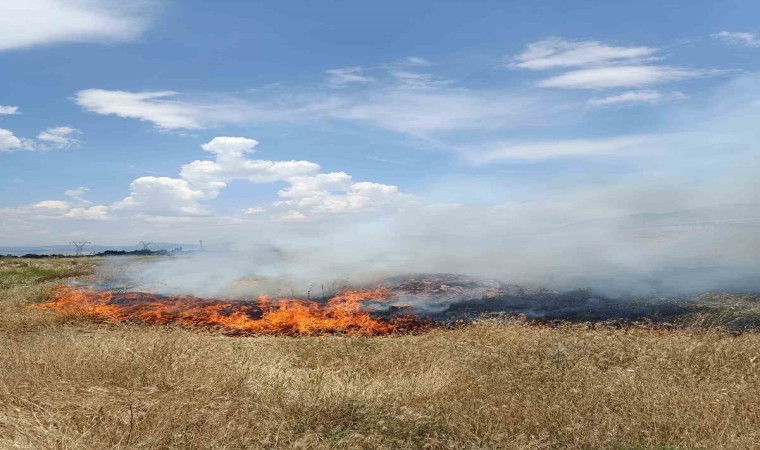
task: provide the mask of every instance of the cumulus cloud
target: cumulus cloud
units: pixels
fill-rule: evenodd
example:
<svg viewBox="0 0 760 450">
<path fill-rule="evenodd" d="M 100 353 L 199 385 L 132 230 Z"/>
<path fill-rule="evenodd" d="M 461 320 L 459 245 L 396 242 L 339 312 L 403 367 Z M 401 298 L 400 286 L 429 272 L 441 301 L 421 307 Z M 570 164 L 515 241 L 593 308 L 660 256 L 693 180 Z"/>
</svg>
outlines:
<svg viewBox="0 0 760 450">
<path fill-rule="evenodd" d="M 370 209 L 381 209 L 387 207 L 395 208 L 413 199 L 410 195 L 401 193 L 397 186 L 388 185 L 370 182 L 353 182 L 352 177 L 343 172 L 337 172 L 305 177 L 297 177 L 289 180 L 291 186 L 278 192 L 279 196 L 284 199 L 275 203 L 275 206 L 295 207 L 314 213 L 340 213 Z"/>
<path fill-rule="evenodd" d="M 721 31 L 721 32 L 710 35 L 715 39 L 722 41 L 727 44 L 736 46 L 749 47 L 760 47 L 760 38 L 757 33 L 751 32 L 737 32 Z"/>
<path fill-rule="evenodd" d="M 109 208 L 104 205 L 95 205 L 97 206 L 85 207 L 72 207 L 65 215 L 65 217 L 75 219 L 104 220 L 109 219 Z"/>
<path fill-rule="evenodd" d="M 83 187 L 68 190 L 63 194 L 70 198 L 66 200 L 45 200 L 24 206 L 0 208 L 0 226 L 4 220 L 10 217 L 18 221 L 30 224 L 36 223 L 40 220 L 70 220 L 81 224 L 76 220 L 88 220 L 101 221 L 110 219 L 108 205 L 94 205 L 90 202 L 80 197 L 90 190 Z"/>
<path fill-rule="evenodd" d="M 55 210 L 68 210 L 70 207 L 69 203 L 62 201 L 47 200 L 43 201 L 37 203 L 32 206 L 38 208 L 50 209 Z"/>
<path fill-rule="evenodd" d="M 651 57 L 658 49 L 641 46 L 611 46 L 595 41 L 572 41 L 556 38 L 550 38 L 529 44 L 525 51 L 513 58 L 509 66 L 516 68 L 534 70 L 544 70 L 558 68 L 562 68 L 625 62 Z"/>
<path fill-rule="evenodd" d="M 0 115 L 13 115 L 20 114 L 18 106 L 14 106 L 0 105 Z"/>
<path fill-rule="evenodd" d="M 98 205 L 90 206 L 88 202 L 84 202 L 79 199 L 75 199 L 73 203 L 69 201 L 55 200 L 44 200 L 25 207 L 13 208 L 3 208 L 7 214 L 8 210 L 16 216 L 37 217 L 43 217 L 53 219 L 76 219 L 99 220 L 105 220 L 109 219 L 109 208 L 104 205 Z"/>
<path fill-rule="evenodd" d="M 236 137 L 217 137 L 202 146 L 204 150 L 215 155 L 215 160 L 197 160 L 181 167 L 180 178 L 158 177 L 141 177 L 132 182 L 129 196 L 113 205 L 114 210 L 131 210 L 150 215 L 189 215 L 193 216 L 210 215 L 211 208 L 199 202 L 216 198 L 229 182 L 238 179 L 258 183 L 270 183 L 286 180 L 296 176 L 316 173 L 319 169 L 319 165 L 306 161 L 273 161 L 248 159 L 244 155 L 252 152 L 258 143 L 252 139 Z"/>
<path fill-rule="evenodd" d="M 202 145 L 203 149 L 217 157 L 214 161 L 204 160 L 197 160 L 183 166 L 179 176 L 201 191 L 209 198 L 215 198 L 221 189 L 225 188 L 231 180 L 244 180 L 256 183 L 273 183 L 279 181 L 286 181 L 295 177 L 317 173 L 320 169 L 319 165 L 308 161 L 276 161 L 248 159 L 245 154 L 253 152 L 258 142 L 252 139 L 237 137 L 217 137 Z"/>
<path fill-rule="evenodd" d="M 117 2 L 102 0 L 3 0 L 0 4 L 0 51 L 13 50 L 49 44 L 64 43 L 96 43 L 128 41 L 138 38 L 145 30 L 149 24 L 153 8 L 149 1 Z"/>
<path fill-rule="evenodd" d="M 210 153 L 217 155 L 218 158 L 227 159 L 236 159 L 241 157 L 247 153 L 253 153 L 258 143 L 256 140 L 242 137 L 226 137 L 215 137 L 210 142 L 202 144 L 201 148 Z"/>
<path fill-rule="evenodd" d="M 211 211 L 208 206 L 199 204 L 198 201 L 210 198 L 207 194 L 199 190 L 193 189 L 187 181 L 168 177 L 156 177 L 150 176 L 137 178 L 130 185 L 130 194 L 122 200 L 114 203 L 111 207 L 116 211 L 134 211 L 149 215 L 169 216 L 174 215 L 186 215 L 193 216 L 208 215 Z"/>
<path fill-rule="evenodd" d="M 252 139 L 240 137 L 217 137 L 200 146 L 206 151 L 214 155 L 215 160 L 197 160 L 182 166 L 179 178 L 149 176 L 136 179 L 131 183 L 129 196 L 111 205 L 114 211 L 136 212 L 145 216 L 210 216 L 213 211 L 204 201 L 215 199 L 231 181 L 242 180 L 260 184 L 284 182 L 289 185 L 277 193 L 282 200 L 274 202 L 272 206 L 288 210 L 284 217 L 297 217 L 306 218 L 307 214 L 329 214 L 369 210 L 396 206 L 412 197 L 400 192 L 396 186 L 367 182 L 354 182 L 351 176 L 342 172 L 321 174 L 319 165 L 308 161 L 277 161 L 250 159 L 246 155 L 253 153 L 258 142 Z M 266 212 L 263 207 L 252 207 L 244 210 L 244 214 L 249 215 Z"/>
<path fill-rule="evenodd" d="M 0 128 L 0 152 L 6 152 L 18 149 L 21 149 L 23 145 L 21 139 L 14 135 L 14 133 L 9 130 Z"/>
<path fill-rule="evenodd" d="M 290 180 L 291 184 L 288 188 L 279 191 L 279 196 L 285 198 L 290 198 L 295 199 L 312 197 L 335 190 L 344 190 L 351 184 L 351 176 L 343 172 L 334 172 L 336 173 L 318 174 L 313 176 L 295 177 Z"/>
<path fill-rule="evenodd" d="M 79 206 L 90 205 L 93 203 L 81 197 L 85 196 L 90 190 L 85 187 L 79 187 L 77 188 L 71 189 L 64 191 L 64 195 L 70 198 L 79 204 Z"/>
</svg>

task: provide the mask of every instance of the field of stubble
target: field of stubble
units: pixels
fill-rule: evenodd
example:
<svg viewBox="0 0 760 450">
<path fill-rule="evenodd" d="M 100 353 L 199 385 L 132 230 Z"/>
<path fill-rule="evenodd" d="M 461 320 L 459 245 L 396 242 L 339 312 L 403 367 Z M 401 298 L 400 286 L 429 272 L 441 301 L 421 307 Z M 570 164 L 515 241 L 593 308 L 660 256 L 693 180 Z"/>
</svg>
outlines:
<svg viewBox="0 0 760 450">
<path fill-rule="evenodd" d="M 760 333 L 733 334 L 716 329 L 688 328 L 665 332 L 572 325 L 549 328 L 486 321 L 452 330 L 439 330 L 420 335 L 388 337 L 229 337 L 174 328 L 96 324 L 29 306 L 48 297 L 52 287 L 78 277 L 87 278 L 98 260 L 81 258 L 36 260 L 0 259 L 0 448 L 42 449 L 349 448 L 494 448 L 741 449 L 760 448 Z"/>
</svg>

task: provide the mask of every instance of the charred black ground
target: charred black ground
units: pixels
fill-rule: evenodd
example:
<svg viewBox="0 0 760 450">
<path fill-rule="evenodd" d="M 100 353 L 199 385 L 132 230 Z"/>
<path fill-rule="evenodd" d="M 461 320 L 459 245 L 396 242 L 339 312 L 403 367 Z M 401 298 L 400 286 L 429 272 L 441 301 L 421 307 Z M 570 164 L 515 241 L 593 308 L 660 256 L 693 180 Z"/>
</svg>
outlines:
<svg viewBox="0 0 760 450">
<path fill-rule="evenodd" d="M 735 330 L 760 330 L 760 295 L 756 293 L 706 293 L 686 296 L 609 298 L 587 289 L 557 291 L 541 287 L 520 286 L 489 279 L 481 279 L 455 274 L 413 274 L 384 279 L 382 284 L 390 289 L 398 300 L 388 309 L 375 304 L 374 315 L 387 316 L 409 311 L 404 305 L 410 305 L 419 314 L 440 322 L 468 321 L 485 317 L 501 317 L 517 315 L 531 321 L 599 322 L 620 323 L 644 322 L 656 325 L 695 325 L 720 326 Z"/>
</svg>

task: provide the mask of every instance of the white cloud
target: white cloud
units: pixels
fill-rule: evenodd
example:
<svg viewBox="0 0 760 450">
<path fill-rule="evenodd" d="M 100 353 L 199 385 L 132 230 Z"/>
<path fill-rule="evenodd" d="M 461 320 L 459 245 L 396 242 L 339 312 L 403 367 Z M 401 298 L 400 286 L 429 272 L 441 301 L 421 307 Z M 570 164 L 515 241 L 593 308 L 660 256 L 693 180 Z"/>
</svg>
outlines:
<svg viewBox="0 0 760 450">
<path fill-rule="evenodd" d="M 317 164 L 307 161 L 277 161 L 245 159 L 241 157 L 236 159 L 226 159 L 219 158 L 215 161 L 202 161 L 198 160 L 184 166 L 180 173 L 182 177 L 210 194 L 215 195 L 218 190 L 225 187 L 227 182 L 237 179 L 249 181 L 255 183 L 271 183 L 290 179 L 290 178 L 316 172 L 320 169 Z"/>
<path fill-rule="evenodd" d="M 543 87 L 585 89 L 597 89 L 627 87 L 637 87 L 693 78 L 705 75 L 703 71 L 675 67 L 651 65 L 627 65 L 625 66 L 601 67 L 571 71 L 542 81 L 538 85 Z"/>
<path fill-rule="evenodd" d="M 281 200 L 272 205 L 278 208 L 287 208 L 290 219 L 308 214 L 331 214 L 396 207 L 410 200 L 411 196 L 401 193 L 396 186 L 367 182 L 354 182 L 351 176 L 342 172 L 321 174 L 319 165 L 308 161 L 274 161 L 249 159 L 244 155 L 252 153 L 257 144 L 256 140 L 239 137 L 216 137 L 201 147 L 215 156 L 215 160 L 197 160 L 182 166 L 179 178 L 159 177 L 141 177 L 131 183 L 129 196 L 111 205 L 114 211 L 136 213 L 146 217 L 190 216 L 207 216 L 212 214 L 211 208 L 202 202 L 214 199 L 232 180 L 243 180 L 255 183 L 285 182 L 289 186 L 277 192 Z M 265 213 L 262 207 L 251 207 L 242 212 L 247 215 Z"/>
<path fill-rule="evenodd" d="M 48 200 L 42 201 L 37 203 L 32 206 L 38 208 L 50 209 L 55 210 L 68 210 L 70 207 L 69 203 L 62 201 Z"/>
<path fill-rule="evenodd" d="M 625 104 L 635 104 L 639 103 L 654 104 L 671 99 L 675 100 L 688 98 L 686 95 L 680 92 L 674 92 L 664 93 L 652 90 L 639 90 L 635 91 L 628 91 L 613 95 L 603 97 L 591 98 L 588 103 L 593 106 L 607 106 Z"/>
<path fill-rule="evenodd" d="M 79 130 L 65 126 L 60 126 L 58 127 L 49 128 L 38 134 L 37 139 L 39 141 L 44 145 L 50 147 L 60 149 L 70 148 L 79 144 L 79 141 L 73 137 L 81 132 Z"/>
<path fill-rule="evenodd" d="M 354 84 L 366 84 L 375 80 L 372 77 L 365 75 L 363 67 L 347 67 L 335 69 L 327 70 L 326 73 L 328 75 L 327 82 L 328 86 L 336 88 L 339 88 Z"/>
<path fill-rule="evenodd" d="M 56 43 L 97 43 L 133 40 L 139 37 L 148 26 L 151 6 L 147 1 L 117 2 L 106 0 L 3 0 L 0 4 L 0 51 L 11 50 Z"/>
<path fill-rule="evenodd" d="M 640 46 L 636 47 L 611 46 L 595 41 L 571 41 L 555 38 L 551 38 L 529 44 L 526 50 L 514 58 L 509 67 L 533 70 L 544 70 L 556 68 L 574 67 L 603 64 L 636 61 L 652 56 L 658 49 Z"/>
<path fill-rule="evenodd" d="M 645 90 L 640 91 L 630 91 L 610 96 L 599 98 L 593 98 L 589 100 L 589 104 L 596 106 L 614 105 L 624 103 L 655 103 L 659 101 L 663 98 L 663 94 L 657 91 Z"/>
<path fill-rule="evenodd" d="M 433 89 L 448 86 L 454 84 L 454 80 L 440 79 L 432 74 L 416 72 L 402 68 L 393 69 L 388 72 L 391 77 L 393 77 L 396 87 L 404 89 Z"/>
<path fill-rule="evenodd" d="M 255 148 L 258 144 L 257 140 L 240 137 L 222 137 L 214 137 L 210 142 L 202 144 L 201 148 L 208 152 L 215 154 L 217 158 L 230 159 L 236 159 L 241 157 L 247 153 L 253 153 Z"/>
<path fill-rule="evenodd" d="M 411 56 L 406 58 L 402 60 L 399 64 L 408 66 L 419 67 L 424 67 L 429 66 L 432 64 L 427 60 L 423 58 Z"/>
<path fill-rule="evenodd" d="M 410 195 L 401 193 L 397 186 L 368 182 L 353 182 L 351 176 L 343 172 L 337 172 L 305 177 L 298 177 L 290 180 L 291 186 L 278 192 L 279 196 L 285 199 L 273 205 L 295 208 L 312 213 L 342 213 L 369 209 L 396 208 L 413 199 Z"/>
<path fill-rule="evenodd" d="M 229 105 L 206 105 L 199 103 L 195 104 L 171 99 L 179 94 L 171 91 L 130 92 L 124 91 L 113 91 L 98 89 L 88 89 L 77 92 L 75 99 L 76 103 L 91 112 L 106 115 L 115 115 L 121 117 L 153 122 L 156 127 L 164 129 L 194 129 L 210 127 L 225 122 L 221 117 Z M 232 119 L 231 114 L 227 119 Z"/>
<path fill-rule="evenodd" d="M 44 200 L 28 206 L 16 208 L 0 208 L 0 212 L 11 212 L 17 216 L 43 217 L 53 219 L 74 219 L 105 220 L 109 219 L 109 208 L 104 205 L 97 205 L 91 206 L 76 199 L 78 204 L 73 204 L 67 201 L 53 200 Z"/>
<path fill-rule="evenodd" d="M 306 215 L 298 211 L 292 210 L 291 210 L 283 214 L 281 218 L 286 221 L 301 221 L 307 219 Z"/>
<path fill-rule="evenodd" d="M 181 129 L 199 129 L 251 121 L 256 121 L 267 118 L 267 111 L 258 110 L 252 105 L 236 100 L 224 99 L 195 101 L 195 102 L 176 99 L 180 94 L 172 91 L 156 91 L 134 92 L 97 89 L 86 89 L 76 93 L 75 102 L 80 106 L 91 112 L 104 115 L 115 115 L 119 117 L 151 122 L 158 128 L 166 130 Z"/>
<path fill-rule="evenodd" d="M 22 141 L 9 130 L 0 128 L 0 152 L 5 152 L 14 150 L 22 148 Z"/>
<path fill-rule="evenodd" d="M 758 37 L 757 33 L 751 32 L 736 32 L 723 31 L 710 35 L 715 39 L 720 40 L 730 45 L 749 47 L 760 47 L 760 37 Z"/>
<path fill-rule="evenodd" d="M 252 152 L 257 144 L 256 140 L 239 137 L 216 137 L 201 147 L 205 150 L 216 155 L 215 161 L 203 160 L 197 160 L 183 166 L 179 176 L 201 192 L 208 198 L 215 198 L 221 189 L 225 188 L 229 182 L 236 179 L 249 181 L 255 183 L 271 183 L 279 181 L 286 181 L 295 177 L 313 174 L 319 172 L 319 165 L 308 161 L 275 161 L 247 159 L 244 154 Z"/>
<path fill-rule="evenodd" d="M 165 216 L 180 215 L 197 216 L 208 215 L 211 211 L 209 207 L 198 203 L 198 202 L 209 198 L 207 194 L 191 187 L 189 183 L 185 180 L 166 177 L 150 177 L 139 177 L 131 183 L 129 196 L 122 200 L 114 203 L 111 208 L 116 211 L 134 211 L 149 215 Z"/>
<path fill-rule="evenodd" d="M 8 106 L 0 105 L 0 115 L 13 115 L 20 114 L 18 106 Z"/>
<path fill-rule="evenodd" d="M 652 62 L 663 58 L 654 56 L 658 49 L 644 46 L 613 46 L 594 41 L 570 41 L 557 38 L 551 38 L 529 44 L 524 52 L 513 58 L 507 67 L 534 70 L 566 69 L 567 71 L 538 82 L 538 86 L 542 87 L 572 89 L 591 89 L 636 88 L 704 76 L 714 72 L 656 64 Z M 592 99 L 589 103 L 598 105 L 603 104 L 655 102 L 661 99 L 655 91 L 639 91 L 598 99 Z"/>
<path fill-rule="evenodd" d="M 236 137 L 217 137 L 202 146 L 203 149 L 215 155 L 215 160 L 197 160 L 181 167 L 180 178 L 158 177 L 153 176 L 138 178 L 131 183 L 129 196 L 113 205 L 114 210 L 126 210 L 139 212 L 147 215 L 164 216 L 183 215 L 196 216 L 209 215 L 211 211 L 210 207 L 199 202 L 214 199 L 232 180 L 245 180 L 256 183 L 271 183 L 309 174 L 316 173 L 319 169 L 319 165 L 306 161 L 273 161 L 248 159 L 244 155 L 253 151 L 258 142 L 252 139 Z"/>
<path fill-rule="evenodd" d="M 102 205 L 95 205 L 97 206 L 85 207 L 72 207 L 65 215 L 66 218 L 97 220 L 105 220 L 110 218 L 108 214 L 109 212 L 109 207 Z"/>
<path fill-rule="evenodd" d="M 80 197 L 89 192 L 89 189 L 84 187 L 79 187 L 77 188 L 64 191 L 64 195 L 72 197 Z"/>
<path fill-rule="evenodd" d="M 313 197 L 325 194 L 331 191 L 340 190 L 346 190 L 351 184 L 351 176 L 343 172 L 333 172 L 335 173 L 320 174 L 309 176 L 295 177 L 290 180 L 290 187 L 279 191 L 278 195 L 283 198 L 292 199 L 300 199 Z"/>
<path fill-rule="evenodd" d="M 232 124 L 253 124 L 284 123 L 355 122 L 428 139 L 434 134 L 463 130 L 491 129 L 523 125 L 531 121 L 545 121 L 548 114 L 557 110 L 557 102 L 546 99 L 547 94 L 520 94 L 503 89 L 467 88 L 458 87 L 454 80 L 443 79 L 421 70 L 432 63 L 418 57 L 411 58 L 371 67 L 350 67 L 327 71 L 333 87 L 349 86 L 353 89 L 324 89 L 324 84 L 290 89 L 262 89 L 251 91 L 245 97 L 185 96 L 173 91 L 151 91 L 133 92 L 116 90 L 88 89 L 80 91 L 75 96 L 76 103 L 91 112 L 151 122 L 160 130 L 199 129 Z"/>
<path fill-rule="evenodd" d="M 84 195 L 88 192 L 89 192 L 89 189 L 85 187 L 78 187 L 78 188 L 66 190 L 64 193 L 65 196 L 68 196 L 74 198 L 78 198 Z"/>
<path fill-rule="evenodd" d="M 552 159 L 595 156 L 615 154 L 635 148 L 651 140 L 649 136 L 621 136 L 616 137 L 597 139 L 578 139 L 524 143 L 504 142 L 497 142 L 466 152 L 466 157 L 472 164 L 479 165 L 503 161 L 540 161 Z"/>
<path fill-rule="evenodd" d="M 12 131 L 0 128 L 0 152 L 8 152 L 16 150 L 37 151 L 44 151 L 52 149 L 63 149 L 78 145 L 79 141 L 72 136 L 81 132 L 70 127 L 54 127 L 46 130 L 38 134 L 37 139 L 20 138 L 14 135 Z"/>
<path fill-rule="evenodd" d="M 196 129 L 228 124 L 249 123 L 309 123 L 317 121 L 349 121 L 363 123 L 392 131 L 420 136 L 465 129 L 483 129 L 519 125 L 540 117 L 544 119 L 554 108 L 539 97 L 520 95 L 502 91 L 456 89 L 429 75 L 395 71 L 385 80 L 359 90 L 326 92 L 320 89 L 315 90 L 264 92 L 259 94 L 265 97 L 258 101 L 249 100 L 207 99 L 192 101 L 173 99 L 180 94 L 173 92 L 133 92 L 90 89 L 77 92 L 76 103 L 94 113 L 131 118 L 151 122 L 160 129 Z"/>
<path fill-rule="evenodd" d="M 544 104 L 543 99 L 496 91 L 471 91 L 460 89 L 436 88 L 422 90 L 388 89 L 355 99 L 350 103 L 331 112 L 333 118 L 362 122 L 392 131 L 425 137 L 435 134 L 463 130 L 479 130 L 522 125 L 536 119 L 541 111 L 545 114 L 550 114 L 553 106 Z"/>
</svg>

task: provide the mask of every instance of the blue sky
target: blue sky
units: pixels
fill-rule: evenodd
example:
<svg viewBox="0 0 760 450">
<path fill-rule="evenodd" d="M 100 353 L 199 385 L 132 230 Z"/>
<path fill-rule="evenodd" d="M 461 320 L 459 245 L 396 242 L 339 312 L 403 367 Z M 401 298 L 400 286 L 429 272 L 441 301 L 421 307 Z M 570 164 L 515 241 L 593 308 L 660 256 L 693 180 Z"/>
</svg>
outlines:
<svg viewBox="0 0 760 450">
<path fill-rule="evenodd" d="M 149 235 L 168 240 L 191 239 L 200 229 L 292 226 L 444 208 L 513 208 L 515 216 L 536 215 L 562 224 L 584 219 L 724 202 L 728 194 L 740 202 L 750 202 L 756 192 L 735 180 L 745 176 L 750 186 L 757 152 L 753 136 L 760 110 L 760 5 L 753 1 L 638 1 L 308 2 L 36 0 L 0 1 L 0 211 L 0 244 L 51 244 L 84 237 L 98 243 L 128 243 Z M 707 184 L 721 188 L 695 194 Z"/>
</svg>

